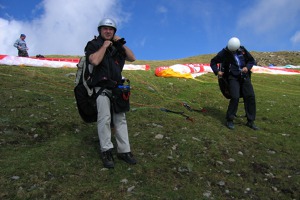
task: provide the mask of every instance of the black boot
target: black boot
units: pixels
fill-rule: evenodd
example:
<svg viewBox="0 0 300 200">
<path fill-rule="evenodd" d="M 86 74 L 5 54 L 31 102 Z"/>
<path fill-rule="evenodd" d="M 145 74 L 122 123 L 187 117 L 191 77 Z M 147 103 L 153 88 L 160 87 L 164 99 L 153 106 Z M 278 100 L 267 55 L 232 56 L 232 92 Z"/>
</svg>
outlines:
<svg viewBox="0 0 300 200">
<path fill-rule="evenodd" d="M 246 127 L 247 126 L 252 129 L 255 130 L 259 130 L 259 128 L 255 125 L 253 121 L 249 121 L 246 123 Z"/>
<path fill-rule="evenodd" d="M 130 152 L 126 153 L 118 153 L 117 156 L 119 159 L 123 160 L 127 163 L 132 164 L 136 164 L 137 162 L 135 158 L 134 158 L 132 153 Z"/>
<path fill-rule="evenodd" d="M 101 155 L 104 167 L 107 168 L 114 168 L 114 161 L 112 153 L 112 152 L 111 148 L 110 150 L 105 151 L 101 153 Z"/>
<path fill-rule="evenodd" d="M 227 128 L 232 129 L 234 129 L 234 125 L 233 121 L 228 120 L 226 123 Z"/>
</svg>

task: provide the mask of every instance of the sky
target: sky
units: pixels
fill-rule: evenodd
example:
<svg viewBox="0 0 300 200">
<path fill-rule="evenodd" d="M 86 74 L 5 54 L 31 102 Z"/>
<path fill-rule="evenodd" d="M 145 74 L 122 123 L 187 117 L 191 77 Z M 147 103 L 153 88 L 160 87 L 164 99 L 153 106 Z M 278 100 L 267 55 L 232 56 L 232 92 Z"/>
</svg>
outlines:
<svg viewBox="0 0 300 200">
<path fill-rule="evenodd" d="M 97 35 L 97 27 L 100 20 L 105 17 L 113 18 L 117 23 L 117 35 L 125 38 L 127 46 L 133 50 L 137 60 L 171 60 L 206 54 L 216 53 L 226 46 L 228 41 L 232 37 L 238 37 L 243 45 L 250 51 L 268 52 L 279 51 L 300 51 L 300 0 L 294 0 L 208 0 L 63 0 L 28 0 L 24 1 L 16 0 L 0 0 L 0 54 L 17 56 L 17 49 L 12 46 L 21 33 L 27 34 L 26 41 L 30 56 L 40 55 L 70 55 L 79 56 L 84 55 L 84 48 L 87 42 Z"/>
</svg>

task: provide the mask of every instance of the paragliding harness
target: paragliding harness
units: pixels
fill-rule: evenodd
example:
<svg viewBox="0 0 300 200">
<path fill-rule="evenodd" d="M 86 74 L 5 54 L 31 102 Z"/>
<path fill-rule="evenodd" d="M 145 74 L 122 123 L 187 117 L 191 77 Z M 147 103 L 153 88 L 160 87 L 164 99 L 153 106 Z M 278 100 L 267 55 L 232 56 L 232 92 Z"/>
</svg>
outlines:
<svg viewBox="0 0 300 200">
<path fill-rule="evenodd" d="M 219 87 L 224 97 L 228 99 L 231 99 L 232 97 L 230 93 L 229 82 L 228 78 L 229 78 L 228 72 L 227 74 L 225 71 L 225 67 L 224 69 L 223 63 L 218 63 L 219 71 L 224 72 L 223 76 L 218 76 L 218 81 Z M 251 71 L 250 71 L 246 74 L 242 74 L 241 77 L 240 81 L 243 81 L 243 79 L 247 79 L 247 78 L 251 79 Z M 243 96 L 243 93 L 241 87 L 240 89 L 240 98 L 244 97 Z M 245 58 L 245 53 L 243 48 L 241 48 L 242 54 Z"/>
<path fill-rule="evenodd" d="M 127 78 L 127 85 L 124 84 L 126 80 L 124 80 L 120 83 L 110 80 L 106 80 L 106 83 L 101 87 L 97 93 L 94 87 L 90 88 L 87 82 L 93 75 L 89 68 L 94 66 L 90 65 L 87 65 L 87 61 L 85 56 L 82 56 L 77 66 L 77 71 L 75 81 L 75 85 L 74 92 L 77 105 L 78 111 L 82 119 L 87 123 L 97 122 L 97 116 L 98 114 L 96 101 L 97 97 L 103 93 L 110 98 L 111 102 L 111 106 L 115 113 L 128 112 L 130 109 L 129 99 L 130 95 L 130 82 Z M 108 88 L 112 89 L 111 95 L 104 91 Z M 124 38 L 121 42 L 125 43 Z M 120 48 L 120 44 L 119 46 L 115 48 Z"/>
<path fill-rule="evenodd" d="M 119 113 L 128 112 L 130 109 L 130 105 L 129 98 L 131 94 L 130 89 L 130 83 L 129 79 L 122 79 L 120 83 L 119 81 L 112 90 L 112 95 L 107 97 L 111 98 L 110 99 L 112 108 L 115 113 Z M 113 41 L 113 45 L 109 47 L 110 49 L 110 54 L 115 60 L 118 56 L 122 56 L 126 57 L 126 53 L 124 48 L 123 46 L 126 42 L 124 38 L 122 38 L 116 41 Z M 127 82 L 125 85 L 123 83 Z M 110 73 L 109 70 L 108 73 Z M 110 66 L 109 69 L 111 68 Z"/>
<path fill-rule="evenodd" d="M 97 92 L 96 93 L 95 88 L 90 88 L 87 83 L 87 81 L 85 77 L 87 65 L 86 62 L 86 57 L 84 56 L 82 57 L 81 57 L 79 62 L 77 65 L 77 71 L 75 81 L 75 85 L 74 92 L 77 105 L 78 111 L 81 117 L 85 122 L 89 123 L 96 122 L 97 120 L 97 109 L 96 100 L 98 96 L 102 93 L 105 88 L 106 87 L 101 87 L 101 89 Z"/>
<path fill-rule="evenodd" d="M 123 80 L 121 84 L 118 84 L 118 86 L 112 89 L 112 95 L 111 97 L 112 107 L 115 113 L 117 113 L 128 112 L 130 109 L 130 105 L 129 98 L 131 94 L 130 89 L 130 83 L 129 79 L 127 79 L 125 80 Z M 127 81 L 127 84 L 125 85 L 124 86 L 125 81 Z"/>
<path fill-rule="evenodd" d="M 228 79 L 228 75 L 224 75 L 222 76 L 218 76 L 218 81 L 219 87 L 224 97 L 228 99 L 231 99 L 232 97 L 230 93 L 229 83 Z M 240 88 L 240 98 L 244 97 L 243 96 L 242 88 Z M 251 77 L 251 71 L 250 71 L 248 76 L 246 77 L 250 79 Z"/>
<path fill-rule="evenodd" d="M 218 81 L 219 87 L 222 93 L 225 98 L 230 99 L 232 98 L 230 92 L 228 79 L 228 75 L 223 74 L 223 76 L 219 76 L 218 74 Z M 222 63 L 220 63 L 219 66 L 219 70 L 223 72 L 224 72 L 224 68 L 222 67 Z"/>
</svg>

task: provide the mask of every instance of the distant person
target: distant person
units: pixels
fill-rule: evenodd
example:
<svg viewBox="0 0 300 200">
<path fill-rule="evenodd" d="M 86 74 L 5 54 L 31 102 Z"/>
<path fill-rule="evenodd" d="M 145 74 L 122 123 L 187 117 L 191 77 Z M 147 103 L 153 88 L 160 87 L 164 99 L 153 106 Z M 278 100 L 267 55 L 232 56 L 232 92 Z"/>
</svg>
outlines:
<svg viewBox="0 0 300 200">
<path fill-rule="evenodd" d="M 226 115 L 226 126 L 230 129 L 234 129 L 234 125 L 233 121 L 236 116 L 237 108 L 238 110 L 239 99 L 242 95 L 244 102 L 244 108 L 246 113 L 247 121 L 246 126 L 247 126 L 254 130 L 260 129 L 254 123 L 256 116 L 256 103 L 254 90 L 251 81 L 251 69 L 256 63 L 252 55 L 247 51 L 245 47 L 241 46 L 239 38 L 233 37 L 228 41 L 227 46 L 220 51 L 216 56 L 211 59 L 210 65 L 214 73 L 220 77 L 224 78 L 228 81 L 229 87 L 229 91 L 231 96 L 228 107 Z M 217 66 L 221 64 L 221 69 Z"/>
<path fill-rule="evenodd" d="M 93 77 L 89 85 L 98 91 L 102 88 L 105 88 L 102 93 L 98 96 L 96 101 L 98 114 L 97 119 L 97 125 L 98 135 L 100 143 L 101 155 L 104 167 L 109 168 L 114 168 L 114 161 L 112 151 L 114 147 L 111 139 L 112 135 L 111 130 L 111 122 L 113 123 L 117 147 L 117 157 L 122 160 L 130 164 L 136 164 L 136 160 L 131 152 L 128 133 L 127 122 L 125 112 L 117 113 L 111 108 L 111 100 L 109 97 L 111 96 L 113 87 L 110 87 L 111 83 L 118 83 L 122 82 L 122 77 L 121 73 L 123 69 L 126 60 L 131 62 L 135 61 L 135 55 L 125 44 L 124 39 L 116 35 L 117 27 L 115 21 L 109 18 L 104 18 L 99 23 L 98 28 L 99 36 L 86 44 L 85 53 L 87 61 L 87 66 L 92 65 L 94 69 L 93 72 Z"/>
<path fill-rule="evenodd" d="M 14 44 L 14 48 L 15 46 L 18 50 L 18 56 L 23 57 L 29 57 L 27 50 L 28 52 L 28 48 L 25 41 L 26 36 L 25 34 L 21 34 L 19 40 L 18 38 Z"/>
</svg>

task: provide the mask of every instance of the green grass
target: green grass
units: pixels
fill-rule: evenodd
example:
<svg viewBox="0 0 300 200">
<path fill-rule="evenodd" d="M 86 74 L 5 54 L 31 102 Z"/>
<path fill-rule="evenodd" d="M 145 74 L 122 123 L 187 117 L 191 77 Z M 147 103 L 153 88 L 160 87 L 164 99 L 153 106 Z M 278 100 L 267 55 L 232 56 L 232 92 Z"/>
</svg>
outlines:
<svg viewBox="0 0 300 200">
<path fill-rule="evenodd" d="M 132 150 L 138 161 L 138 165 L 130 166 L 116 159 L 114 170 L 103 169 L 99 154 L 99 143 L 95 124 L 86 124 L 79 118 L 73 93 L 74 77 L 65 75 L 76 72 L 76 69 L 61 69 L 9 66 L 0 66 L 0 175 L 0 199 L 300 199 L 300 172 L 299 167 L 300 147 L 299 142 L 300 76 L 289 76 L 258 74 L 253 74 L 252 81 L 255 88 L 257 104 L 257 124 L 262 130 L 254 131 L 245 126 L 246 121 L 244 117 L 243 104 L 240 103 L 235 130 L 229 130 L 224 125 L 224 119 L 228 102 L 219 91 L 216 78 L 213 74 L 206 74 L 195 79 L 163 78 L 154 76 L 155 66 L 194 62 L 209 62 L 208 57 L 203 59 L 195 57 L 176 61 L 137 61 L 137 64 L 148 63 L 153 68 L 149 71 L 126 71 L 122 74 L 130 79 L 132 87 L 131 110 L 127 115 Z M 192 122 L 177 114 L 162 112 L 159 108 L 165 108 L 175 111 L 182 111 L 191 118 Z M 182 102 L 187 102 L 193 109 L 203 109 L 207 112 L 191 112 L 182 106 Z M 159 134 L 163 134 L 162 140 L 154 137 Z"/>
</svg>

